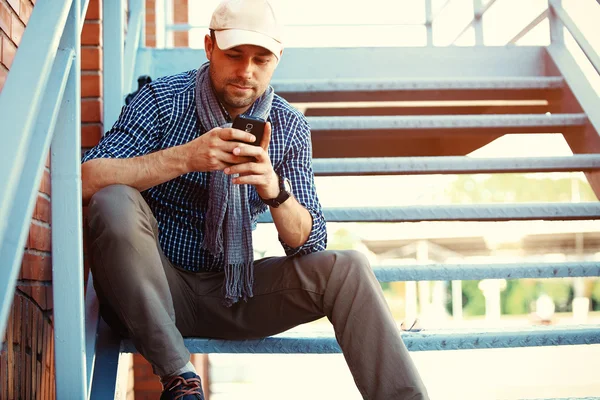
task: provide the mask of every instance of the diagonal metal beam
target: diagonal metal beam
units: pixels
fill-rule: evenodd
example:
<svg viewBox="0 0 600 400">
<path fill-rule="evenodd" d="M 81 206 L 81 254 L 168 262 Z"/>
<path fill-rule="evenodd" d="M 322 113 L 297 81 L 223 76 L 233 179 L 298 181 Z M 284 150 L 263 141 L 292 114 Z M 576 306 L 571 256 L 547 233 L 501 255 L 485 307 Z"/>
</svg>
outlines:
<svg viewBox="0 0 600 400">
<path fill-rule="evenodd" d="M 552 10 L 567 28 L 594 68 L 600 75 L 600 56 L 594 48 L 565 9 L 555 0 L 551 0 L 549 4 Z"/>
<path fill-rule="evenodd" d="M 7 231 L 3 240 L 0 244 L 0 292 L 3 296 L 0 300 L 0 336 L 3 337 L 10 308 L 12 302 L 17 278 L 23 256 L 23 250 L 29 229 L 31 217 L 38 197 L 38 191 L 43 173 L 44 167 L 58 115 L 58 114 L 75 52 L 71 49 L 60 49 L 57 53 L 42 102 L 42 110 L 39 115 L 26 154 L 26 159 L 20 178 L 21 183 L 17 189 L 15 202 L 10 210 L 7 223 Z"/>
<path fill-rule="evenodd" d="M 126 39 L 125 40 L 123 71 L 123 93 L 126 94 L 134 91 L 137 89 L 133 77 L 137 53 L 142 35 L 143 20 L 145 13 L 144 1 L 140 0 L 130 1 L 130 8 Z"/>
<path fill-rule="evenodd" d="M 497 0 L 490 0 L 486 5 L 482 7 L 480 11 L 475 10 L 475 14 L 474 17 L 460 32 L 449 44 L 454 45 L 457 40 L 471 27 L 476 23 L 481 20 L 483 16 L 489 9 Z"/>
<path fill-rule="evenodd" d="M 20 178 L 26 159 L 26 155 L 42 100 L 62 33 L 65 25 L 72 0 L 42 1 L 35 7 L 23 36 L 19 50 L 16 54 L 9 74 L 0 96 L 0 121 L 2 121 L 2 132 L 3 142 L 0 148 L 0 243 L 3 243 L 11 210 L 15 201 L 19 201 L 16 197 Z"/>
<path fill-rule="evenodd" d="M 514 45 L 517 42 L 545 19 L 547 18 L 549 13 L 548 9 L 544 9 L 537 17 L 518 33 L 506 44 Z"/>
</svg>

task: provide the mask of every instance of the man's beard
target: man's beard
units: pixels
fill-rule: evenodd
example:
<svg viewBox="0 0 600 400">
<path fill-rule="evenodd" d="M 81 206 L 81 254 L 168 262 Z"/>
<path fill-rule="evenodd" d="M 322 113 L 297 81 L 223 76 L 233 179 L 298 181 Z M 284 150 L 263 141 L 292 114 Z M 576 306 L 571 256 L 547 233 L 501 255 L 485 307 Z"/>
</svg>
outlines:
<svg viewBox="0 0 600 400">
<path fill-rule="evenodd" d="M 235 108 L 241 108 L 249 106 L 257 99 L 254 96 L 242 97 L 231 95 L 228 91 L 224 89 L 221 97 L 222 97 L 221 101 L 226 105 Z"/>
<path fill-rule="evenodd" d="M 247 107 L 253 104 L 259 96 L 255 94 L 259 91 L 257 85 L 251 85 L 247 82 L 243 82 L 234 80 L 227 80 L 217 89 L 213 83 L 218 81 L 211 70 L 209 70 L 213 84 L 213 88 L 217 97 L 223 105 L 233 108 L 242 108 Z M 242 97 L 233 95 L 228 92 L 227 87 L 232 84 L 244 87 L 250 87 L 254 90 L 246 97 Z"/>
</svg>

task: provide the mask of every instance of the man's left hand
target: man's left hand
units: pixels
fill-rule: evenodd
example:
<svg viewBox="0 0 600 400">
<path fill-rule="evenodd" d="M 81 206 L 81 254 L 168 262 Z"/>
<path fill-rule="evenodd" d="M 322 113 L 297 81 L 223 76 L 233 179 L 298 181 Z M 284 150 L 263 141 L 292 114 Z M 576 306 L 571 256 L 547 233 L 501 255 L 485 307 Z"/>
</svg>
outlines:
<svg viewBox="0 0 600 400">
<path fill-rule="evenodd" d="M 255 161 L 233 165 L 225 169 L 224 172 L 229 175 L 234 174 L 240 175 L 232 180 L 234 184 L 251 184 L 255 187 L 260 197 L 266 199 L 271 199 L 277 197 L 279 193 L 279 179 L 273 168 L 268 153 L 268 149 L 271 137 L 271 125 L 268 121 L 265 126 L 265 130 L 260 146 L 240 143 L 233 151 L 234 156 L 255 158 Z"/>
</svg>

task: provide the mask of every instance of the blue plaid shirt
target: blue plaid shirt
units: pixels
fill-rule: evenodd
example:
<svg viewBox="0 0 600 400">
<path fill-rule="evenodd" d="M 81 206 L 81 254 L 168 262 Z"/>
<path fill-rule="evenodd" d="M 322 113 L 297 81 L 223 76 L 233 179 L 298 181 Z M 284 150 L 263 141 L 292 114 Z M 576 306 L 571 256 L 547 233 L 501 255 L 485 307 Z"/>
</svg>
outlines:
<svg viewBox="0 0 600 400">
<path fill-rule="evenodd" d="M 197 117 L 194 93 L 196 70 L 160 78 L 142 88 L 129 105 L 124 107 L 118 120 L 96 146 L 84 155 L 82 162 L 98 158 L 127 158 L 139 156 L 186 143 L 207 132 Z M 165 254 L 173 264 L 190 271 L 220 271 L 223 266 L 223 256 L 214 257 L 201 247 L 205 217 L 210 190 L 208 174 L 203 172 L 192 172 L 146 190 L 142 194 L 156 217 L 159 227 L 159 242 Z M 272 125 L 272 134 L 269 153 L 275 172 L 280 176 L 290 178 L 295 198 L 309 211 L 313 219 L 312 230 L 306 243 L 298 248 L 291 248 L 279 239 L 287 255 L 301 255 L 323 250 L 326 246 L 326 225 L 315 189 L 312 165 L 312 149 L 309 126 L 304 116 L 283 99 L 275 94 L 269 118 Z M 255 226 L 259 214 L 266 211 L 267 207 L 260 199 L 254 187 L 249 186 L 249 200 L 253 226 Z"/>
</svg>

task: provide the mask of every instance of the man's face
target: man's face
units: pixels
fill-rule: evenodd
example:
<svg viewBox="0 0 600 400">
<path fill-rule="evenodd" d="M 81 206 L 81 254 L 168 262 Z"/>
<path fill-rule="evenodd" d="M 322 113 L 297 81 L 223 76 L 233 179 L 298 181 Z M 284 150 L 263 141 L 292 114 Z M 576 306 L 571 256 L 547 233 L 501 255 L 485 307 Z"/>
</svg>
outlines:
<svg viewBox="0 0 600 400">
<path fill-rule="evenodd" d="M 217 96 L 233 118 L 246 111 L 253 103 L 259 97 L 264 93 L 269 84 L 277 63 L 277 58 L 269 51 L 261 47 L 250 45 L 243 45 L 222 51 L 208 34 L 205 39 L 205 48 L 207 57 L 210 62 L 210 77 Z"/>
</svg>

